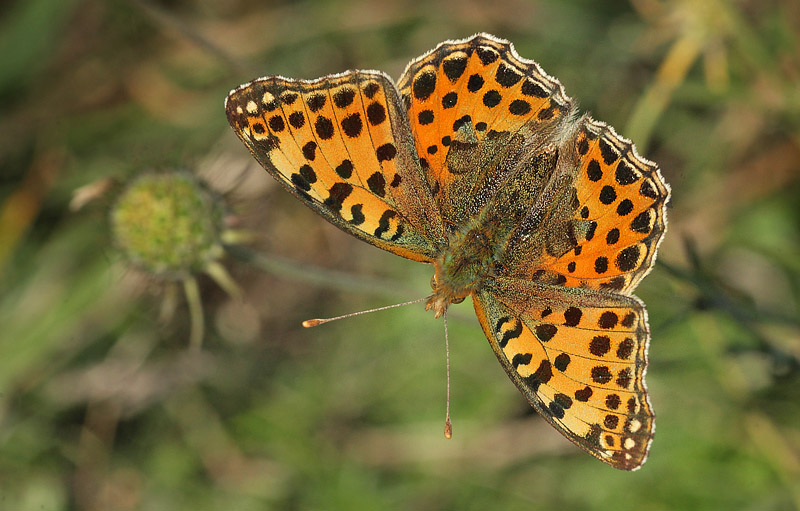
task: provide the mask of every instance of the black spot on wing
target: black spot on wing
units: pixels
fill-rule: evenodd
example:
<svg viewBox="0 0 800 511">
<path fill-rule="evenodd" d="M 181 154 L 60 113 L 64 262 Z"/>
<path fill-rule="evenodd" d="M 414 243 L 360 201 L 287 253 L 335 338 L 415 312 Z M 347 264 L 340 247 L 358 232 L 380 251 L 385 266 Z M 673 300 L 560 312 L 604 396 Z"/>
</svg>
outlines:
<svg viewBox="0 0 800 511">
<path fill-rule="evenodd" d="M 609 394 L 606 398 L 605 403 L 608 408 L 614 410 L 618 409 L 621 403 L 621 399 L 619 395 L 615 394 Z"/>
<path fill-rule="evenodd" d="M 608 165 L 613 164 L 619 157 L 619 155 L 606 140 L 605 138 L 600 138 L 599 145 L 604 162 Z"/>
<path fill-rule="evenodd" d="M 560 353 L 554 360 L 553 364 L 558 370 L 562 372 L 566 370 L 571 361 L 571 357 L 566 353 Z"/>
<path fill-rule="evenodd" d="M 327 95 L 319 93 L 315 93 L 308 97 L 307 101 L 307 105 L 310 111 L 315 112 L 319 111 L 323 108 L 325 104 L 327 99 Z"/>
<path fill-rule="evenodd" d="M 549 403 L 548 408 L 551 414 L 557 419 L 561 419 L 565 416 L 565 412 L 563 408 L 559 404 L 554 401 Z"/>
<path fill-rule="evenodd" d="M 432 110 L 427 109 L 419 112 L 417 118 L 419 125 L 428 125 L 434 122 L 434 114 Z"/>
<path fill-rule="evenodd" d="M 323 116 L 319 116 L 315 122 L 315 129 L 319 137 L 324 140 L 327 140 L 332 138 L 334 134 L 334 128 L 331 120 Z"/>
<path fill-rule="evenodd" d="M 516 99 L 510 103 L 509 107 L 509 111 L 511 114 L 520 116 L 528 114 L 531 110 L 531 105 L 527 101 Z"/>
<path fill-rule="evenodd" d="M 351 184 L 338 182 L 334 184 L 329 191 L 329 197 L 325 199 L 324 204 L 331 210 L 337 213 L 340 212 L 344 202 L 351 193 L 353 189 Z"/>
<path fill-rule="evenodd" d="M 278 115 L 274 115 L 276 116 L 271 117 L 269 121 L 269 125 L 271 130 L 276 133 L 283 131 L 285 128 L 285 124 L 283 119 L 284 118 Z"/>
<path fill-rule="evenodd" d="M 348 179 L 351 177 L 354 167 L 352 163 L 349 159 L 344 159 L 342 163 L 335 168 L 335 172 L 343 179 Z"/>
<path fill-rule="evenodd" d="M 434 92 L 436 85 L 436 74 L 432 71 L 428 70 L 422 72 L 415 77 L 412 88 L 414 96 L 417 100 L 424 101 Z"/>
<path fill-rule="evenodd" d="M 610 351 L 611 341 L 609 337 L 604 335 L 599 335 L 594 337 L 590 343 L 589 348 L 590 353 L 596 356 L 603 356 Z"/>
<path fill-rule="evenodd" d="M 363 125 L 360 114 L 356 112 L 346 117 L 341 121 L 341 125 L 344 132 L 346 136 L 350 138 L 354 138 L 358 137 L 361 133 Z"/>
<path fill-rule="evenodd" d="M 628 328 L 632 327 L 634 323 L 636 318 L 636 314 L 632 312 L 630 312 L 625 315 L 625 317 L 621 320 L 620 324 L 625 327 Z"/>
<path fill-rule="evenodd" d="M 617 380 L 616 378 L 615 383 L 621 388 L 625 389 L 629 388 L 630 384 L 632 380 L 632 373 L 630 368 L 626 367 L 618 373 Z"/>
<path fill-rule="evenodd" d="M 496 90 L 490 90 L 484 94 L 483 99 L 483 104 L 488 107 L 492 108 L 496 106 L 501 102 L 502 98 L 501 94 Z"/>
<path fill-rule="evenodd" d="M 588 154 L 589 146 L 587 139 L 583 138 L 578 142 L 578 146 L 577 146 L 579 154 L 584 155 Z"/>
<path fill-rule="evenodd" d="M 499 56 L 498 52 L 491 48 L 483 46 L 479 46 L 476 50 L 479 58 L 483 65 L 488 65 L 496 61 Z"/>
<path fill-rule="evenodd" d="M 541 384 L 547 384 L 553 375 L 551 364 L 548 360 L 542 360 L 539 366 L 535 372 L 529 376 L 522 379 L 534 390 L 536 392 Z"/>
<path fill-rule="evenodd" d="M 598 327 L 605 329 L 609 329 L 613 328 L 617 325 L 618 319 L 617 314 L 611 311 L 604 311 L 601 315 L 598 321 Z"/>
<path fill-rule="evenodd" d="M 356 226 L 361 224 L 365 221 L 365 217 L 362 211 L 364 206 L 361 204 L 356 204 L 351 207 L 351 212 L 352 220 L 349 221 L 349 223 Z"/>
<path fill-rule="evenodd" d="M 386 118 L 386 114 L 385 109 L 381 103 L 373 102 L 368 106 L 366 110 L 368 122 L 373 126 L 377 126 L 384 122 Z"/>
<path fill-rule="evenodd" d="M 364 86 L 363 90 L 364 94 L 368 99 L 372 99 L 379 90 L 380 86 L 375 82 L 371 82 Z"/>
<path fill-rule="evenodd" d="M 298 129 L 302 128 L 305 124 L 305 118 L 302 112 L 293 112 L 288 118 L 290 123 L 293 128 Z"/>
<path fill-rule="evenodd" d="M 305 164 L 300 167 L 299 171 L 301 176 L 309 183 L 314 183 L 318 180 L 316 174 L 313 169 L 310 165 Z"/>
<path fill-rule="evenodd" d="M 576 400 L 583 402 L 587 402 L 592 395 L 593 391 L 591 387 L 587 386 L 585 388 L 575 391 L 574 395 Z"/>
<path fill-rule="evenodd" d="M 458 97 L 456 92 L 448 92 L 442 99 L 442 106 L 445 110 L 453 107 L 456 105 Z"/>
<path fill-rule="evenodd" d="M 522 322 L 517 321 L 515 327 L 503 333 L 502 337 L 498 341 L 498 345 L 502 348 L 504 348 L 510 340 L 514 339 L 520 336 L 523 330 Z"/>
<path fill-rule="evenodd" d="M 545 98 L 550 95 L 541 85 L 529 78 L 522 84 L 521 90 L 524 95 L 540 98 Z"/>
<path fill-rule="evenodd" d="M 613 376 L 607 366 L 596 366 L 591 369 L 591 375 L 593 382 L 601 384 L 606 384 L 612 380 Z"/>
<path fill-rule="evenodd" d="M 623 159 L 619 163 L 615 172 L 615 178 L 618 183 L 622 185 L 626 185 L 631 184 L 638 180 L 639 177 L 628 162 Z"/>
<path fill-rule="evenodd" d="M 379 220 L 379 224 L 374 233 L 375 237 L 381 238 L 389 230 L 390 226 L 389 220 L 397 215 L 396 211 L 390 210 L 386 210 L 382 215 Z"/>
<path fill-rule="evenodd" d="M 640 252 L 640 247 L 637 245 L 633 245 L 622 250 L 617 256 L 615 260 L 615 264 L 620 271 L 626 272 L 635 269 L 639 260 Z"/>
<path fill-rule="evenodd" d="M 286 93 L 282 94 L 280 98 L 283 103 L 284 104 L 288 105 L 292 105 L 296 100 L 298 98 L 298 94 L 294 92 L 284 92 Z"/>
<path fill-rule="evenodd" d="M 355 90 L 349 87 L 339 89 L 333 96 L 334 104 L 339 108 L 345 108 L 350 105 L 353 101 L 355 96 Z"/>
<path fill-rule="evenodd" d="M 495 74 L 495 79 L 502 87 L 507 88 L 513 86 L 522 79 L 522 75 L 514 69 L 509 67 L 503 63 L 500 63 Z"/>
<path fill-rule="evenodd" d="M 624 216 L 628 214 L 633 210 L 634 206 L 632 202 L 628 199 L 624 199 L 618 204 L 616 212 L 620 216 Z"/>
<path fill-rule="evenodd" d="M 392 160 L 396 156 L 397 152 L 396 147 L 391 143 L 387 143 L 380 146 L 376 149 L 376 153 L 378 161 L 380 162 Z"/>
<path fill-rule="evenodd" d="M 645 210 L 634 218 L 634 219 L 631 223 L 631 229 L 634 231 L 645 234 L 649 233 L 651 229 L 650 220 L 650 210 Z"/>
<path fill-rule="evenodd" d="M 587 176 L 590 181 L 596 182 L 601 179 L 603 174 L 602 170 L 598 161 L 594 159 L 591 159 L 587 166 Z"/>
<path fill-rule="evenodd" d="M 446 59 L 442 62 L 442 69 L 449 80 L 454 83 L 461 77 L 465 70 L 468 62 L 466 56 L 458 56 Z"/>
<path fill-rule="evenodd" d="M 374 172 L 367 180 L 367 184 L 371 192 L 376 195 L 382 198 L 385 196 L 385 188 L 386 182 L 384 176 L 379 172 Z"/>
<path fill-rule="evenodd" d="M 308 141 L 302 148 L 302 151 L 305 158 L 310 161 L 314 161 L 316 156 L 316 152 L 317 146 L 316 142 L 312 141 Z"/>
<path fill-rule="evenodd" d="M 520 365 L 527 365 L 531 362 L 532 358 L 532 354 L 528 353 L 523 354 L 519 353 L 513 356 L 511 363 L 514 369 L 518 369 Z"/>
<path fill-rule="evenodd" d="M 658 197 L 656 189 L 650 180 L 644 180 L 640 188 L 640 194 L 643 196 L 654 199 Z"/>
<path fill-rule="evenodd" d="M 617 194 L 615 190 L 612 186 L 606 185 L 601 189 L 599 197 L 600 202 L 605 205 L 609 205 L 615 201 L 617 197 Z"/>
<path fill-rule="evenodd" d="M 472 74 L 468 80 L 467 87 L 468 91 L 472 92 L 476 92 L 482 88 L 484 84 L 484 78 L 478 74 Z"/>
<path fill-rule="evenodd" d="M 538 339 L 543 342 L 548 342 L 557 334 L 558 328 L 552 324 L 544 323 L 536 326 L 534 330 Z"/>
<path fill-rule="evenodd" d="M 631 355 L 635 346 L 634 341 L 630 338 L 625 338 L 619 345 L 617 349 L 617 357 L 623 360 L 627 360 Z"/>
<path fill-rule="evenodd" d="M 578 325 L 582 316 L 582 311 L 575 307 L 570 307 L 564 312 L 565 323 L 563 323 L 567 326 L 573 327 Z"/>
</svg>

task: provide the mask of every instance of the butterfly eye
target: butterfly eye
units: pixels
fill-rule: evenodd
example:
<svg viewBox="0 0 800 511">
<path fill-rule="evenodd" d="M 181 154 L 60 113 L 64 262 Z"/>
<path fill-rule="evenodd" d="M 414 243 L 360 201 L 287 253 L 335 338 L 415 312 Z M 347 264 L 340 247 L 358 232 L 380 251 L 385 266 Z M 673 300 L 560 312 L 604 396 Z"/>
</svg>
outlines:
<svg viewBox="0 0 800 511">
<path fill-rule="evenodd" d="M 466 298 L 466 296 L 462 296 L 462 297 L 453 298 L 451 301 L 452 304 L 459 304 L 463 302 Z"/>
</svg>

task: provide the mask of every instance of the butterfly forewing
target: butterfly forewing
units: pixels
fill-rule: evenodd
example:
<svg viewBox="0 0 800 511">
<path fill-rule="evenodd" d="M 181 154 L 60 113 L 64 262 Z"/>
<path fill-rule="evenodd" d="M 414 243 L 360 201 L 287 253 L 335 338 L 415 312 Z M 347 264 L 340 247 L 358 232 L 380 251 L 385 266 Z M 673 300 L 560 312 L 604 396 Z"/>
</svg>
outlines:
<svg viewBox="0 0 800 511">
<path fill-rule="evenodd" d="M 484 34 L 466 40 L 447 42 L 409 64 L 398 84 L 406 106 L 417 148 L 445 220 L 456 226 L 468 220 L 498 189 L 509 173 L 519 166 L 503 160 L 525 158 L 520 149 L 524 144 L 528 154 L 569 116 L 573 106 L 558 81 L 546 75 L 536 63 L 519 57 L 509 43 Z"/>
<path fill-rule="evenodd" d="M 294 194 L 337 226 L 377 246 L 414 260 L 429 261 L 436 256 L 436 242 L 440 236 L 441 222 L 421 170 L 405 115 L 398 107 L 398 96 L 394 86 L 383 74 L 371 72 L 350 72 L 313 81 L 291 80 L 276 76 L 256 80 L 231 92 L 226 102 L 226 109 L 231 126 L 259 162 Z"/>
</svg>

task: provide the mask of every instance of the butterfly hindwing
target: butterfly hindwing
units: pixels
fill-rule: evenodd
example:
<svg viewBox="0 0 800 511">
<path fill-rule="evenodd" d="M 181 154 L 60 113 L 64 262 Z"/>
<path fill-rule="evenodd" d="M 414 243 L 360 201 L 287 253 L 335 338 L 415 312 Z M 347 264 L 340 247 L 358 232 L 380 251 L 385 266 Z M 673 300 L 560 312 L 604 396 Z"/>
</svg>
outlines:
<svg viewBox="0 0 800 511">
<path fill-rule="evenodd" d="M 492 348 L 509 376 L 537 411 L 570 440 L 594 456 L 620 469 L 635 470 L 644 463 L 654 431 L 654 416 L 648 400 L 644 379 L 649 335 L 645 310 L 637 299 L 590 290 L 566 290 L 548 285 L 512 279 L 491 279 L 474 297 L 475 310 Z"/>
<path fill-rule="evenodd" d="M 288 189 L 304 202 L 340 228 L 372 244 L 411 259 L 428 262 L 434 257 L 441 224 L 438 213 L 421 170 L 405 115 L 399 108 L 396 87 L 382 73 L 357 71 L 311 81 L 293 80 L 275 76 L 258 79 L 231 92 L 226 102 L 226 109 L 231 126 L 259 162 Z"/>
<path fill-rule="evenodd" d="M 666 209 L 670 191 L 656 165 L 638 155 L 631 142 L 621 137 L 609 125 L 588 119 L 574 141 L 579 156 L 578 171 L 574 184 L 578 207 L 574 215 L 577 221 L 586 223 L 586 233 L 575 249 L 551 261 L 545 261 L 542 265 L 566 276 L 568 285 L 625 292 L 631 292 L 652 267 L 657 249 L 666 229 Z"/>
<path fill-rule="evenodd" d="M 531 237 L 524 222 L 511 238 L 505 262 L 508 276 L 531 279 L 558 285 L 599 289 L 629 294 L 652 267 L 658 246 L 666 230 L 666 208 L 670 191 L 656 165 L 638 155 L 632 143 L 621 137 L 609 125 L 584 117 L 571 137 L 562 143 L 555 179 L 546 194 L 550 195 L 536 212 L 537 224 L 543 226 Z M 532 257 L 538 261 L 534 266 L 527 263 Z"/>
</svg>

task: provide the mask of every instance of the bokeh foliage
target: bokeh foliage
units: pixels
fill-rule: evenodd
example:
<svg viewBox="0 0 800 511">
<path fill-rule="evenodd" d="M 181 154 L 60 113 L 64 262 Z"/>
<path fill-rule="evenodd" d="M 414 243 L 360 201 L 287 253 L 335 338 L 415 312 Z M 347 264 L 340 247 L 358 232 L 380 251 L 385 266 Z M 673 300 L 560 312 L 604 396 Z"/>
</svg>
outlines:
<svg viewBox="0 0 800 511">
<path fill-rule="evenodd" d="M 21 0 L 5 2 L 0 17 L 0 509 L 25 510 L 486 509 L 800 509 L 800 9 L 795 0 L 465 1 L 388 1 L 216 2 L 209 0 Z M 513 41 L 521 55 L 537 60 L 586 109 L 638 143 L 640 152 L 659 163 L 673 190 L 669 230 L 655 269 L 637 290 L 648 306 L 653 335 L 648 380 L 659 425 L 649 461 L 640 472 L 618 473 L 576 449 L 534 415 L 494 360 L 468 304 L 453 308 L 450 320 L 454 439 L 443 440 L 444 384 L 443 329 L 420 307 L 407 307 L 303 331 L 299 321 L 424 296 L 431 269 L 378 251 L 339 232 L 292 199 L 252 163 L 227 126 L 221 102 L 229 89 L 264 73 L 310 78 L 350 68 L 378 68 L 397 78 L 407 62 L 447 38 L 467 36 L 481 30 Z M 255 241 L 230 253 L 225 264 L 244 293 L 234 300 L 207 277 L 198 278 L 207 324 L 202 351 L 187 350 L 190 319 L 186 302 L 168 285 L 124 266 L 110 240 L 107 217 L 116 187 L 76 213 L 68 208 L 74 190 L 103 178 L 126 183 L 147 170 L 190 169 L 226 195 L 238 226 L 256 233 Z"/>
</svg>

